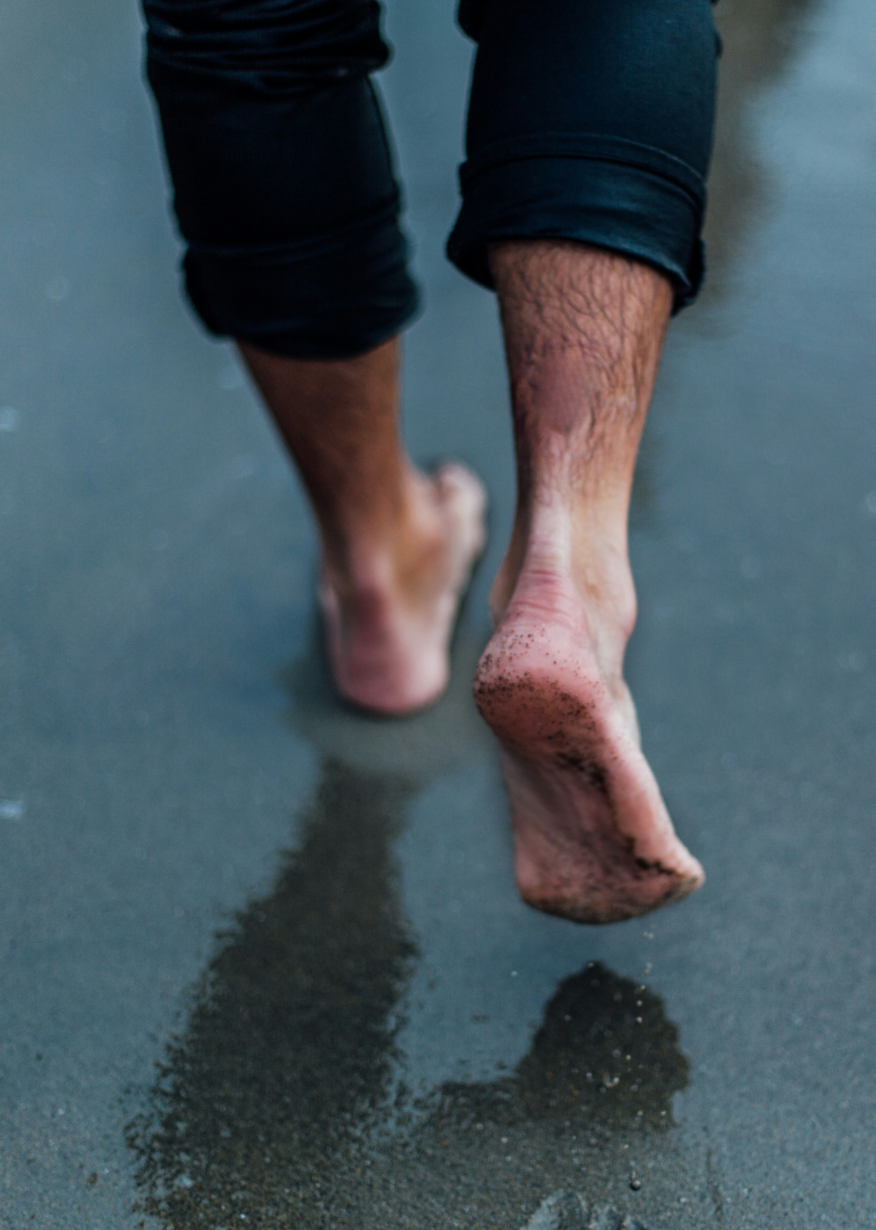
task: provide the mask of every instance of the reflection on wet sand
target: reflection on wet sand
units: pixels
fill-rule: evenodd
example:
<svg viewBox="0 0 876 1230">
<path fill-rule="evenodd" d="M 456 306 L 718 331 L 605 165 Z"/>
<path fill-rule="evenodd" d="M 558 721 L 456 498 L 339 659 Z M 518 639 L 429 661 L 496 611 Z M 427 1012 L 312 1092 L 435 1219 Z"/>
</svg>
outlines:
<svg viewBox="0 0 876 1230">
<path fill-rule="evenodd" d="M 500 1127 L 531 1126 L 534 1121 L 552 1122 L 563 1129 L 651 1127 L 663 1129 L 670 1125 L 672 1094 L 687 1086 L 689 1065 L 678 1048 L 677 1028 L 666 1019 L 661 999 L 646 987 L 615 975 L 598 962 L 591 962 L 581 971 L 565 979 L 547 1005 L 543 1021 L 528 1052 L 510 1077 L 486 1083 L 448 1083 L 441 1087 L 431 1119 L 440 1126 L 449 1116 L 458 1122 L 488 1120 Z"/>
<path fill-rule="evenodd" d="M 671 1096 L 687 1083 L 687 1065 L 658 996 L 594 963 L 564 981 L 550 1001 L 530 1049 L 512 1073 L 484 1083 L 446 1083 L 415 1105 L 406 1094 L 396 1042 L 401 998 L 417 951 L 402 916 L 393 846 L 417 786 L 396 772 L 367 773 L 326 756 L 297 850 L 286 858 L 272 892 L 252 903 L 223 935 L 197 989 L 183 1034 L 169 1044 L 151 1098 L 151 1109 L 129 1127 L 129 1142 L 138 1156 L 142 1209 L 176 1230 L 241 1224 L 264 1228 L 495 1225 L 515 1230 L 552 1190 L 573 1186 L 602 1191 L 601 1171 L 639 1182 L 671 1121 Z"/>
<path fill-rule="evenodd" d="M 672 1096 L 688 1084 L 688 1063 L 679 1048 L 677 1028 L 666 1018 L 661 998 L 646 988 L 619 977 L 599 963 L 588 963 L 584 969 L 564 980 L 550 1000 L 530 1048 L 510 1075 L 486 1082 L 447 1082 L 420 1104 L 420 1116 L 407 1144 L 405 1182 L 412 1202 L 416 1193 L 424 1224 L 518 1227 L 551 1192 L 577 1189 L 598 1202 L 610 1201 L 619 1221 L 625 1210 L 643 1217 L 664 1177 L 662 1162 L 672 1121 Z"/>
<path fill-rule="evenodd" d="M 240 1223 L 268 1227 L 335 1224 L 329 1211 L 348 1205 L 367 1137 L 385 1117 L 395 1055 L 396 1009 L 415 950 L 402 921 L 392 845 L 412 788 L 402 777 L 368 775 L 327 759 L 304 826 L 300 848 L 286 859 L 272 892 L 249 906 L 223 936 L 198 988 L 184 1034 L 169 1044 L 154 1092 L 152 1113 L 132 1123 L 128 1138 L 140 1157 L 144 1209 L 175 1228 Z"/>
</svg>

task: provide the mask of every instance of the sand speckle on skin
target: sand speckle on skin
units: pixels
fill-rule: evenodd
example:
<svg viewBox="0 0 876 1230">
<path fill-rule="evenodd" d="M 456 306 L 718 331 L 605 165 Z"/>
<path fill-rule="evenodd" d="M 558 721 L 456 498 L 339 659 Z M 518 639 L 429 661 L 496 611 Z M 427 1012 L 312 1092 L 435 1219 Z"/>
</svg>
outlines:
<svg viewBox="0 0 876 1230">
<path fill-rule="evenodd" d="M 558 680 L 546 654 L 541 670 L 527 653 L 525 666 L 513 650 L 526 638 L 510 636 L 500 649 L 484 653 L 475 679 L 475 697 L 480 711 L 509 754 L 509 789 L 518 859 L 524 857 L 523 872 L 518 874 L 518 889 L 526 902 L 539 910 L 584 923 L 597 924 L 618 921 L 650 911 L 686 895 L 699 881 L 656 857 L 637 854 L 636 841 L 629 836 L 615 796 L 613 777 L 622 767 L 622 749 L 613 745 L 608 709 L 600 720 L 606 692 L 604 681 L 594 683 L 580 676 L 582 693 L 570 689 L 568 681 Z"/>
</svg>

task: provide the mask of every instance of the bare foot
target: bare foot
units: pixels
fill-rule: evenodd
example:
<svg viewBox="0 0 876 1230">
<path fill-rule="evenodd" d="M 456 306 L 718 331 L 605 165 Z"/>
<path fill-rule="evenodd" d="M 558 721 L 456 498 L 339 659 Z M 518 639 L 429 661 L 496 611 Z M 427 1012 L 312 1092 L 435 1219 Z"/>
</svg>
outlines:
<svg viewBox="0 0 876 1230">
<path fill-rule="evenodd" d="M 684 897 L 703 884 L 703 869 L 676 837 L 656 782 L 640 748 L 632 700 L 621 675 L 623 648 L 632 626 L 632 616 L 620 622 L 610 606 L 607 611 L 552 559 L 535 564 L 530 557 L 524 564 L 505 610 L 500 610 L 496 630 L 481 659 L 475 678 L 475 695 L 480 711 L 502 743 L 503 768 L 512 811 L 517 884 L 524 901 L 541 910 L 585 923 L 607 923 L 637 916 Z"/>
<path fill-rule="evenodd" d="M 445 690 L 449 676 L 449 645 L 458 608 L 473 567 L 485 544 L 485 491 L 476 476 L 459 464 L 446 464 L 430 477 L 414 473 L 410 476 L 409 509 L 404 526 L 386 549 L 359 551 L 344 570 L 325 564 L 320 586 L 331 667 L 338 689 L 347 699 L 364 708 L 391 715 L 410 713 L 434 703 Z"/>
</svg>

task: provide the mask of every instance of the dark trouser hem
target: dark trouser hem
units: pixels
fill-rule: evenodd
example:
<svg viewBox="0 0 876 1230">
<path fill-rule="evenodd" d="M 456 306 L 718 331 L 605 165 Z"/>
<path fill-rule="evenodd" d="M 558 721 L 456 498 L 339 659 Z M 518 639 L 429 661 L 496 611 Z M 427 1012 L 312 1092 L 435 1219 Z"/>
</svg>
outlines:
<svg viewBox="0 0 876 1230">
<path fill-rule="evenodd" d="M 188 246 L 185 267 L 190 299 L 209 330 L 296 358 L 340 358 L 362 353 L 403 329 L 417 310 L 417 292 L 405 266 L 407 244 L 399 227 L 399 195 L 382 109 L 367 74 L 387 60 L 376 0 L 142 0 L 148 28 L 148 72 L 159 107 L 179 226 Z M 702 276 L 701 229 L 713 115 L 716 41 L 709 0 L 550 0 L 463 0 L 459 18 L 478 44 L 468 118 L 462 209 L 448 246 L 449 257 L 465 273 L 489 287 L 488 243 L 501 238 L 567 238 L 617 251 L 652 264 L 673 279 L 678 307 L 694 298 Z"/>
<path fill-rule="evenodd" d="M 393 201 L 378 215 L 350 227 L 298 242 L 237 249 L 191 244 L 184 261 L 187 291 L 192 304 L 210 333 L 246 341 L 268 352 L 293 358 L 332 359 L 354 357 L 397 335 L 415 316 L 419 307 L 419 293 L 407 270 L 405 242 L 397 224 L 397 202 Z"/>
<path fill-rule="evenodd" d="M 239 39 L 238 64 L 227 65 L 228 48 L 206 57 L 194 32 L 180 39 L 175 61 L 150 38 L 148 72 L 160 111 L 167 157 L 174 183 L 174 207 L 187 246 L 184 267 L 189 299 L 209 332 L 246 341 L 272 353 L 295 358 L 338 359 L 363 353 L 400 332 L 418 311 L 418 291 L 407 269 L 408 245 L 399 225 L 401 202 L 379 99 L 344 38 L 333 44 L 338 32 L 330 20 L 325 53 L 338 55 L 319 76 L 319 47 L 306 56 L 297 41 L 285 58 L 286 77 L 278 75 L 278 49 Z M 345 15 L 335 0 L 319 0 L 322 16 Z M 210 5 L 189 6 L 198 21 L 209 25 Z M 287 5 L 289 20 L 307 18 L 307 6 Z M 262 64 L 262 76 L 253 80 L 252 58 Z M 370 20 L 377 39 L 376 6 L 370 6 Z M 154 19 L 155 2 L 146 4 L 147 15 Z"/>
<path fill-rule="evenodd" d="M 703 249 L 699 238 L 704 202 L 680 182 L 644 165 L 636 165 L 633 153 L 627 163 L 586 155 L 522 157 L 489 165 L 473 174 L 462 171 L 464 203 L 447 245 L 448 257 L 462 272 L 487 288 L 494 288 L 487 252 L 489 242 L 504 239 L 564 238 L 606 248 L 654 266 L 669 277 L 675 290 L 675 311 L 693 301 L 700 288 L 704 272 Z"/>
<path fill-rule="evenodd" d="M 665 272 L 675 287 L 676 309 L 693 300 L 702 279 L 701 231 L 715 98 L 716 35 L 709 0 L 550 0 L 461 0 L 458 16 L 463 27 L 478 43 L 468 116 L 465 163 L 461 170 L 462 209 L 448 244 L 449 258 L 465 273 L 489 288 L 488 242 L 505 238 L 563 238 L 596 245 L 642 260 Z"/>
</svg>

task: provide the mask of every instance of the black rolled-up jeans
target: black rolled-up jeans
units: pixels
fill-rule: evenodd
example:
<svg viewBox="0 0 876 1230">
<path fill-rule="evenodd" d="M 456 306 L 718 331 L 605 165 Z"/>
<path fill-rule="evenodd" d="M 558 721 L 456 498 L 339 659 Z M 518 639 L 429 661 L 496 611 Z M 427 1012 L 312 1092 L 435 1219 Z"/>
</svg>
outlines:
<svg viewBox="0 0 876 1230">
<path fill-rule="evenodd" d="M 385 121 L 369 75 L 387 62 L 377 0 L 142 0 L 147 24 L 147 74 L 159 108 L 179 225 L 187 246 L 184 264 L 188 296 L 210 332 L 243 340 L 272 353 L 303 358 L 340 358 L 362 353 L 399 332 L 416 312 L 418 295 L 408 270 L 405 240 L 399 226 L 400 198 Z M 672 280 L 677 308 L 694 299 L 703 275 L 701 232 L 713 124 L 717 43 L 709 0 L 461 0 L 458 21 L 478 44 L 468 116 L 465 161 L 460 171 L 462 205 L 446 249 L 458 269 L 490 287 L 488 243 L 503 238 L 567 237 L 650 262 Z"/>
</svg>

